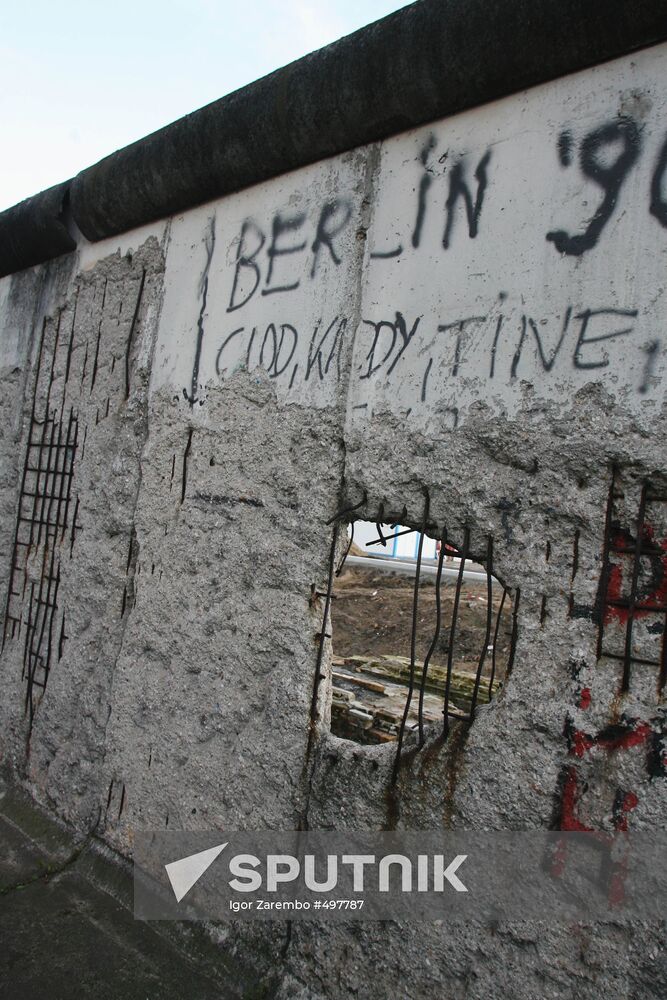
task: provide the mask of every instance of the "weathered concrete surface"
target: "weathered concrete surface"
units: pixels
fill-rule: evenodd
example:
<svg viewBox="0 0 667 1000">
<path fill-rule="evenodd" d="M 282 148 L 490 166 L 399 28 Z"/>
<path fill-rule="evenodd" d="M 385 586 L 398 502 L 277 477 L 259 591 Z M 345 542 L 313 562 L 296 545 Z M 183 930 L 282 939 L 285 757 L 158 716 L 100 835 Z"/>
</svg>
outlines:
<svg viewBox="0 0 667 1000">
<path fill-rule="evenodd" d="M 662 608 L 666 601 L 667 457 L 665 450 L 664 260 L 666 251 L 665 48 L 660 47 L 299 171 L 98 247 L 86 246 L 69 271 L 43 267 L 0 284 L 3 324 L 14 333 L 1 344 L 6 386 L 2 491 L 8 612 L 1 658 L 0 751 L 19 779 L 84 833 L 94 830 L 129 856 L 136 829 L 333 828 L 652 829 L 665 820 L 664 610 L 622 608 L 622 600 Z M 467 528 L 478 562 L 493 548 L 493 572 L 512 591 L 518 611 L 514 667 L 499 696 L 445 743 L 434 729 L 419 753 L 410 739 L 393 787 L 394 746 L 360 747 L 329 734 L 331 642 L 321 643 L 323 606 L 336 513 L 355 505 L 358 517 L 419 525 L 429 495 L 428 531 L 460 541 Z M 257 977 L 268 984 L 276 960 L 282 997 L 489 997 L 664 997 L 667 987 L 662 928 L 619 925 L 601 927 L 274 926 L 225 928 L 221 954 L 258 957 Z M 72 443 L 70 413 L 79 431 L 65 464 L 38 478 L 54 448 L 28 448 L 43 432 Z"/>
<path fill-rule="evenodd" d="M 159 308 L 160 249 L 154 241 L 134 257 L 112 258 L 77 276 L 66 294 L 53 294 L 50 317 L 34 320 L 18 308 L 13 321 L 23 320 L 23 364 L 31 363 L 33 384 L 27 392 L 21 439 L 25 480 L 13 483 L 14 535 L 7 550 L 13 551 L 12 592 L 8 598 L 5 655 L 14 695 L 3 701 L 3 727 L 12 753 L 24 760 L 28 745 L 30 777 L 37 787 L 47 786 L 60 801 L 58 774 L 62 774 L 70 791 L 67 815 L 89 825 L 98 817 L 101 789 L 99 784 L 113 668 L 122 637 L 124 594 L 131 589 L 135 558 L 131 528 L 140 479 L 138 460 L 147 431 L 146 408 L 148 366 Z M 33 719 L 40 685 L 48 681 L 50 696 Z M 77 559 L 80 532 L 87 534 L 91 543 L 82 560 Z M 63 666 L 57 678 L 48 676 L 56 662 Z M 16 619 L 26 603 L 28 610 L 21 626 Z M 17 486 L 22 489 L 23 497 L 17 509 Z"/>
</svg>

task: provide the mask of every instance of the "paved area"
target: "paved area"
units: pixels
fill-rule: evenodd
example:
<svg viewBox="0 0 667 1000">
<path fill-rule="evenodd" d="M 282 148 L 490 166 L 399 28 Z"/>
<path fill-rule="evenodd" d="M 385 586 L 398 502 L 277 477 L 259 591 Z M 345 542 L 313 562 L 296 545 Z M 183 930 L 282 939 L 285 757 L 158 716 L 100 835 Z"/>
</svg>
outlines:
<svg viewBox="0 0 667 1000">
<path fill-rule="evenodd" d="M 236 971 L 225 966 L 226 959 L 197 924 L 144 923 L 133 918 L 131 869 L 102 851 L 91 838 L 77 840 L 16 790 L 0 787 L 0 1000 L 173 1000 L 220 1000 L 247 995 Z"/>
</svg>

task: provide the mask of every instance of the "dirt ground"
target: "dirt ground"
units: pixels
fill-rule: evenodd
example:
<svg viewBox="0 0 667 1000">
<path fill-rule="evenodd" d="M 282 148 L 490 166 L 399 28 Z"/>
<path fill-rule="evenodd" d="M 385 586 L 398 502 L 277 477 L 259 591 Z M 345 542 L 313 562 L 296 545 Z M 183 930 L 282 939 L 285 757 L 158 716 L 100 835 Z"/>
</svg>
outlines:
<svg viewBox="0 0 667 1000">
<path fill-rule="evenodd" d="M 414 580 L 409 576 L 350 567 L 348 562 L 335 584 L 332 614 L 334 655 L 338 657 L 396 655 L 410 657 L 410 650 Z M 454 666 L 466 670 L 476 670 L 486 635 L 487 613 L 487 592 L 485 583 L 464 583 L 460 597 L 458 617 L 454 640 Z M 420 582 L 416 655 L 423 661 L 433 637 L 436 620 L 435 577 L 427 577 Z M 449 645 L 456 579 L 443 579 L 441 588 L 442 622 L 438 645 L 433 655 L 433 664 L 446 664 Z M 498 679 L 502 679 L 509 654 L 511 634 L 511 601 L 508 595 L 505 601 L 498 637 L 496 653 Z M 497 586 L 493 591 L 492 629 L 489 645 L 493 644 L 493 633 L 503 590 Z"/>
</svg>

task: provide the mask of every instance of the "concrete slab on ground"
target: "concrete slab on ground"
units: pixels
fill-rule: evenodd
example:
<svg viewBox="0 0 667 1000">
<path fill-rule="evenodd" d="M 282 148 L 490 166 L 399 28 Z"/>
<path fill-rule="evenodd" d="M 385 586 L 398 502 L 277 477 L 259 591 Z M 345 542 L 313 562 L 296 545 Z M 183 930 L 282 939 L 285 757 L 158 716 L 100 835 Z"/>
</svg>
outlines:
<svg viewBox="0 0 667 1000">
<path fill-rule="evenodd" d="M 58 824 L 16 788 L 4 786 L 0 791 L 0 1000 L 160 1000 L 225 1000 L 250 995 L 244 987 L 243 978 L 200 927 L 192 925 L 144 923 L 133 918 L 131 866 L 97 844 L 93 836 L 77 837 Z"/>
</svg>

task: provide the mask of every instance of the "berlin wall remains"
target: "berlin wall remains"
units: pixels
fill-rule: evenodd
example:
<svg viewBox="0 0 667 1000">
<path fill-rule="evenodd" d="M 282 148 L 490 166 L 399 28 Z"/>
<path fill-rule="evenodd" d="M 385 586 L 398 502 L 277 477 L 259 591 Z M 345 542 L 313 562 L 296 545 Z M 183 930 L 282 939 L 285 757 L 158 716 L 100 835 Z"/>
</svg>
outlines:
<svg viewBox="0 0 667 1000">
<path fill-rule="evenodd" d="M 117 235 L 91 242 L 68 225 L 77 249 L 0 280 L 2 608 L 0 747 L 3 762 L 41 802 L 130 857 L 137 829 L 620 829 L 650 830 L 665 823 L 665 681 L 667 677 L 667 462 L 665 417 L 667 212 L 667 46 L 655 45 L 351 149 Z M 512 670 L 499 695 L 446 740 L 433 728 L 420 752 L 406 753 L 393 783 L 396 744 L 364 748 L 329 733 L 331 653 L 326 595 L 331 561 L 340 558 L 342 527 L 353 516 L 422 525 L 426 500 L 428 534 L 447 533 L 484 559 L 492 539 L 493 571 L 515 597 L 516 631 Z M 651 925 L 318 925 L 278 923 L 218 929 L 220 948 L 285 997 L 521 997 L 663 997 L 667 989 L 663 928 Z"/>
</svg>

